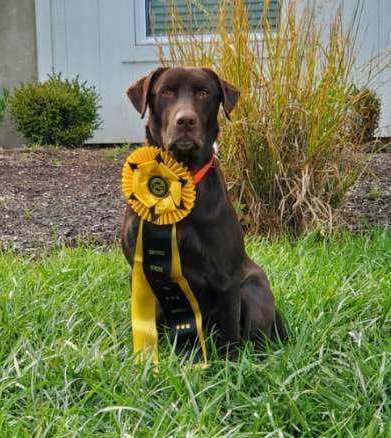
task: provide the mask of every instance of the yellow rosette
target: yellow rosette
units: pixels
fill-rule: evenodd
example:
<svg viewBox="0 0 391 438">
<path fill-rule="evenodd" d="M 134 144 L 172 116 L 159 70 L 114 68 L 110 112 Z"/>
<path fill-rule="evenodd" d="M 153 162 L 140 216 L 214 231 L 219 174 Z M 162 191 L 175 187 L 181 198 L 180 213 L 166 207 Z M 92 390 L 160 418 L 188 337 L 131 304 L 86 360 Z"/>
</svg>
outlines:
<svg viewBox="0 0 391 438">
<path fill-rule="evenodd" d="M 144 146 L 136 149 L 128 156 L 122 170 L 122 189 L 128 203 L 141 218 L 157 225 L 164 225 L 173 224 L 185 218 L 193 208 L 196 196 L 195 188 L 192 177 L 188 170 L 170 156 L 166 151 L 153 146 Z"/>
</svg>

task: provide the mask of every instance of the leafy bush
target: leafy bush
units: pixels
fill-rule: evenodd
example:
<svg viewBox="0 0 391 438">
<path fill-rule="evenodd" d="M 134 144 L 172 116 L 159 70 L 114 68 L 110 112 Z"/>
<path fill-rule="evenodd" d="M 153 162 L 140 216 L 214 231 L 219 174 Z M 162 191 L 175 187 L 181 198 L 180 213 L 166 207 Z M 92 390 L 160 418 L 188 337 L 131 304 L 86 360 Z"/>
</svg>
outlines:
<svg viewBox="0 0 391 438">
<path fill-rule="evenodd" d="M 16 89 L 9 99 L 10 111 L 15 123 L 17 131 L 21 132 L 30 142 L 48 145 L 79 146 L 92 136 L 94 131 L 100 126 L 101 122 L 98 112 L 100 98 L 93 87 L 88 87 L 85 82 L 80 82 L 78 78 L 70 80 L 62 78 L 60 74 L 53 74 L 49 79 L 43 82 L 33 82 L 25 84 Z"/>
<path fill-rule="evenodd" d="M 5 111 L 7 107 L 9 93 L 7 89 L 3 88 L 3 91 L 1 95 L 0 96 L 0 123 L 1 123 L 4 117 Z"/>
<path fill-rule="evenodd" d="M 241 98 L 238 107 L 232 114 L 232 122 L 221 119 L 220 160 L 227 176 L 232 196 L 241 209 L 245 220 L 255 232 L 261 229 L 278 231 L 284 228 L 299 232 L 311 226 L 332 226 L 333 210 L 357 174 L 357 161 L 353 159 L 352 139 L 346 128 L 349 114 L 360 96 L 351 96 L 351 73 L 354 63 L 354 37 L 359 19 L 357 13 L 348 33 L 344 33 L 340 10 L 336 13 L 326 32 L 322 32 L 324 24 L 317 21 L 313 8 L 299 14 L 296 0 L 288 1 L 277 30 L 271 28 L 265 14 L 260 25 L 263 38 L 253 38 L 244 0 L 234 2 L 222 1 L 217 15 L 208 27 L 216 32 L 207 40 L 199 35 L 191 34 L 173 7 L 169 36 L 169 50 L 167 54 L 160 48 L 161 60 L 164 65 L 193 65 L 210 67 L 240 90 Z"/>
<path fill-rule="evenodd" d="M 352 140 L 355 143 L 369 143 L 375 136 L 375 132 L 378 127 L 381 109 L 381 101 L 378 95 L 373 91 L 365 87 L 360 89 L 353 85 L 351 92 L 351 95 L 354 102 L 351 112 L 351 116 L 349 129 L 351 130 Z"/>
</svg>

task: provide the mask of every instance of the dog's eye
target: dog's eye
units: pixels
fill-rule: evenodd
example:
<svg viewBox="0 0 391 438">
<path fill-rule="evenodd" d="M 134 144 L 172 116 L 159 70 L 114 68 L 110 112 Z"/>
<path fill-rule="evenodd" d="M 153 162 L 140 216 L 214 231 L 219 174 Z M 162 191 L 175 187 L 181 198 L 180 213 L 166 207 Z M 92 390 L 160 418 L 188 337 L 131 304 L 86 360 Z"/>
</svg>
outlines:
<svg viewBox="0 0 391 438">
<path fill-rule="evenodd" d="M 167 88 L 160 90 L 160 95 L 164 96 L 165 97 L 170 97 L 174 96 L 174 90 Z"/>
<path fill-rule="evenodd" d="M 197 96 L 201 98 L 204 98 L 208 96 L 209 94 L 209 90 L 205 88 L 204 88 L 197 90 Z"/>
</svg>

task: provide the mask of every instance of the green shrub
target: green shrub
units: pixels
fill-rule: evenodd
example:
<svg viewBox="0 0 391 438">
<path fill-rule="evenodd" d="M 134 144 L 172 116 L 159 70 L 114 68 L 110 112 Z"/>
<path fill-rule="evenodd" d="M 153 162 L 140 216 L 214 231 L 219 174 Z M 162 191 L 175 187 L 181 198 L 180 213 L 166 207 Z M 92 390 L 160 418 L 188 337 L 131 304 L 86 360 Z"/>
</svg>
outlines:
<svg viewBox="0 0 391 438">
<path fill-rule="evenodd" d="M 0 96 L 0 123 L 1 123 L 4 117 L 5 111 L 7 107 L 9 94 L 8 90 L 5 88 L 3 88 L 3 91 L 1 95 Z"/>
<path fill-rule="evenodd" d="M 93 133 L 102 123 L 98 112 L 100 99 L 94 87 L 88 87 L 85 82 L 80 82 L 79 78 L 71 79 L 63 79 L 60 74 L 53 74 L 44 82 L 33 82 L 24 84 L 15 90 L 9 99 L 10 111 L 17 129 L 21 133 L 32 143 L 47 145 L 59 145 L 76 147 L 82 145 L 88 138 L 92 137 Z"/>
<path fill-rule="evenodd" d="M 375 133 L 378 127 L 381 109 L 381 101 L 378 95 L 373 91 L 365 87 L 363 88 L 359 88 L 355 86 L 352 86 L 351 95 L 354 103 L 351 112 L 350 124 L 349 128 L 351 132 L 353 143 L 368 143 L 375 137 Z"/>
<path fill-rule="evenodd" d="M 286 2 L 277 29 L 271 29 L 265 13 L 259 28 L 262 38 L 254 38 L 244 0 L 226 1 L 220 3 L 219 11 L 207 27 L 216 30 L 208 40 L 199 35 L 189 33 L 185 23 L 173 8 L 169 36 L 169 51 L 160 46 L 161 62 L 165 65 L 189 65 L 211 67 L 222 77 L 236 86 L 241 91 L 241 98 L 229 121 L 222 117 L 219 144 L 219 157 L 229 183 L 231 196 L 240 206 L 244 221 L 255 231 L 280 231 L 284 228 L 297 233 L 313 226 L 331 228 L 334 217 L 334 209 L 359 173 L 351 136 L 346 128 L 349 115 L 359 96 L 351 96 L 351 75 L 354 64 L 354 37 L 359 21 L 358 11 L 346 34 L 339 9 L 327 27 L 317 18 L 312 7 L 299 14 L 298 2 L 294 0 Z"/>
</svg>

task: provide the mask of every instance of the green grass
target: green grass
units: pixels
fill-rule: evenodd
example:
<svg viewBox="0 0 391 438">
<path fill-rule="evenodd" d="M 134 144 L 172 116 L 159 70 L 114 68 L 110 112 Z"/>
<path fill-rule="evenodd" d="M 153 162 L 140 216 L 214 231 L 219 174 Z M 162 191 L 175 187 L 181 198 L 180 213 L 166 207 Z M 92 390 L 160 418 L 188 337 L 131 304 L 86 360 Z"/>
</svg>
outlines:
<svg viewBox="0 0 391 438">
<path fill-rule="evenodd" d="M 0 254 L 0 353 L 1 363 L 0 396 L 0 436 L 5 437 L 43 436 L 70 437 L 110 436 L 137 437 L 290 437 L 385 437 L 390 431 L 390 414 L 386 392 L 390 382 L 390 357 L 387 353 L 386 337 L 390 332 L 390 320 L 386 318 L 390 307 L 390 262 L 391 234 L 378 229 L 364 236 L 341 235 L 324 240 L 312 233 L 291 244 L 287 238 L 273 242 L 248 240 L 248 249 L 251 256 L 263 265 L 270 277 L 277 300 L 291 326 L 292 336 L 289 344 L 268 346 L 263 354 L 255 354 L 250 346 L 244 346 L 237 362 L 230 362 L 212 357 L 210 368 L 203 370 L 184 366 L 164 347 L 158 374 L 152 373 L 150 364 L 136 366 L 131 355 L 129 325 L 129 295 L 126 264 L 119 248 L 105 251 L 89 248 L 60 249 L 35 259 L 7 253 Z"/>
<path fill-rule="evenodd" d="M 116 162 L 123 163 L 126 155 L 131 151 L 132 145 L 126 143 L 121 145 L 116 145 L 115 147 L 103 149 L 102 153 L 104 157 L 108 159 Z"/>
</svg>

